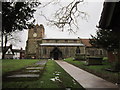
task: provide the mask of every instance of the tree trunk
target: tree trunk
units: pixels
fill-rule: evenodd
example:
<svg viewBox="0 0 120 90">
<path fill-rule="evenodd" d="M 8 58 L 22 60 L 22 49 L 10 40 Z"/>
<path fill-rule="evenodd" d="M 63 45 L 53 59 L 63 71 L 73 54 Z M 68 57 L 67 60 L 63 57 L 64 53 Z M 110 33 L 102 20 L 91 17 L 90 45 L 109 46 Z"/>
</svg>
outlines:
<svg viewBox="0 0 120 90">
<path fill-rule="evenodd" d="M 1 45 L 2 51 L 2 59 L 4 59 L 3 48 L 3 32 L 1 32 L 2 41 Z"/>
<path fill-rule="evenodd" d="M 5 35 L 5 49 L 7 45 L 7 35 Z"/>
<path fill-rule="evenodd" d="M 4 51 L 6 48 L 8 39 L 7 41 L 7 35 L 5 35 L 5 41 L 3 39 L 4 36 L 2 31 L 2 59 L 4 59 L 5 55 Z M 5 46 L 4 45 L 5 42 Z"/>
</svg>

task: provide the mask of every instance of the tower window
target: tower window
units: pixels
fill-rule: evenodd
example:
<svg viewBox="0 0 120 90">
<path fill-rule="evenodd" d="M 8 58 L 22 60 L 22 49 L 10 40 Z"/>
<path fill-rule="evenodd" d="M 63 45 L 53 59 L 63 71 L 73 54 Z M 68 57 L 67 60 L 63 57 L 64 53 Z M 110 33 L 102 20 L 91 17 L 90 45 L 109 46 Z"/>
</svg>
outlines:
<svg viewBox="0 0 120 90">
<path fill-rule="evenodd" d="M 37 31 L 37 27 L 35 27 L 34 30 L 35 34 Z"/>
</svg>

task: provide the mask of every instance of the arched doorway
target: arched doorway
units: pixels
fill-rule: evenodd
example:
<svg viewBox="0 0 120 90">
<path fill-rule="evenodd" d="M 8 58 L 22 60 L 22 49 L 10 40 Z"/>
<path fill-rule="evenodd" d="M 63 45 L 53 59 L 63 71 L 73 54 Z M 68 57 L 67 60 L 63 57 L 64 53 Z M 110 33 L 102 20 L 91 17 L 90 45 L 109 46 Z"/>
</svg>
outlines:
<svg viewBox="0 0 120 90">
<path fill-rule="evenodd" d="M 59 53 L 58 52 L 54 52 L 54 56 L 53 54 L 54 60 L 58 60 L 59 58 Z"/>
<path fill-rule="evenodd" d="M 50 58 L 54 58 L 52 59 L 56 60 L 62 59 L 62 53 L 56 46 L 50 53 Z"/>
</svg>

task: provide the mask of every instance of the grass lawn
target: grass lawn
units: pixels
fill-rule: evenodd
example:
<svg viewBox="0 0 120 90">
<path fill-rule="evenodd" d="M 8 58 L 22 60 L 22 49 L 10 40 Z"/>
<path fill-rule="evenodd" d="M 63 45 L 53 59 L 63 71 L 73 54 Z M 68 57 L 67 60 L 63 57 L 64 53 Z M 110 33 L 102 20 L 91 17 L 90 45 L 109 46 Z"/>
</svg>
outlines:
<svg viewBox="0 0 120 90">
<path fill-rule="evenodd" d="M 48 61 L 47 63 L 44 71 L 40 78 L 38 80 L 34 80 L 34 79 L 31 81 L 15 81 L 3 82 L 3 88 L 65 88 L 69 87 L 74 88 L 78 88 L 85 89 L 80 85 L 68 74 L 54 61 L 52 60 L 48 60 Z"/>
<path fill-rule="evenodd" d="M 105 68 L 109 68 L 111 66 L 110 63 L 109 63 L 106 61 L 103 62 L 103 65 L 93 65 L 87 66 L 86 67 L 85 62 L 73 60 L 72 58 L 68 58 L 63 61 L 65 61 L 78 67 L 89 72 L 94 74 L 102 78 L 114 83 L 118 82 L 118 78 L 120 78 L 120 74 L 118 77 L 118 73 L 106 71 Z"/>
<path fill-rule="evenodd" d="M 11 59 L 5 59 L 7 60 L 2 60 L 2 75 L 3 75 L 8 72 L 18 70 L 22 68 L 27 67 L 27 66 L 37 62 L 38 61 L 40 60 L 34 60 L 30 59 L 32 60 L 28 59 L 29 60 L 25 59 L 17 60 L 13 59 L 9 60 Z"/>
</svg>

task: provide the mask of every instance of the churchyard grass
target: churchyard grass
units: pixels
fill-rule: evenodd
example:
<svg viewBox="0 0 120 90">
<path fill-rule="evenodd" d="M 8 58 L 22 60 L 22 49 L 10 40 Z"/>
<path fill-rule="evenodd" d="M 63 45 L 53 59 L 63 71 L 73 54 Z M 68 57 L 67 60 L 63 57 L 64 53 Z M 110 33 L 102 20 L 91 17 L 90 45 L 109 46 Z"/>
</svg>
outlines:
<svg viewBox="0 0 120 90">
<path fill-rule="evenodd" d="M 107 71 L 104 69 L 111 67 L 111 65 L 108 61 L 107 63 L 107 60 L 104 60 L 102 65 L 87 65 L 86 66 L 85 61 L 72 60 L 74 59 L 72 58 L 68 58 L 63 61 L 65 61 L 78 67 L 89 72 L 94 74 L 102 78 L 107 80 L 108 81 L 115 83 L 118 82 L 118 78 L 120 78 L 120 76 L 117 72 L 113 72 Z"/>
<path fill-rule="evenodd" d="M 12 71 L 18 70 L 22 68 L 27 67 L 27 66 L 35 63 L 40 60 L 36 60 L 28 59 L 29 60 L 25 59 L 19 59 L 15 60 L 17 59 L 13 59 L 9 60 L 11 59 L 5 59 L 7 60 L 2 60 L 2 75 L 4 75 L 4 74 L 9 72 Z"/>
<path fill-rule="evenodd" d="M 35 80 L 37 79 L 34 80 L 34 79 L 31 81 L 32 80 L 28 81 L 22 81 L 24 80 L 20 81 L 15 81 L 3 82 L 3 88 L 57 88 L 55 89 L 60 88 L 80 88 L 84 90 L 84 88 L 80 85 L 67 73 L 53 60 L 48 60 L 47 64 L 46 65 L 43 73 L 41 74 L 39 75 L 41 75 L 39 79 Z"/>
</svg>

